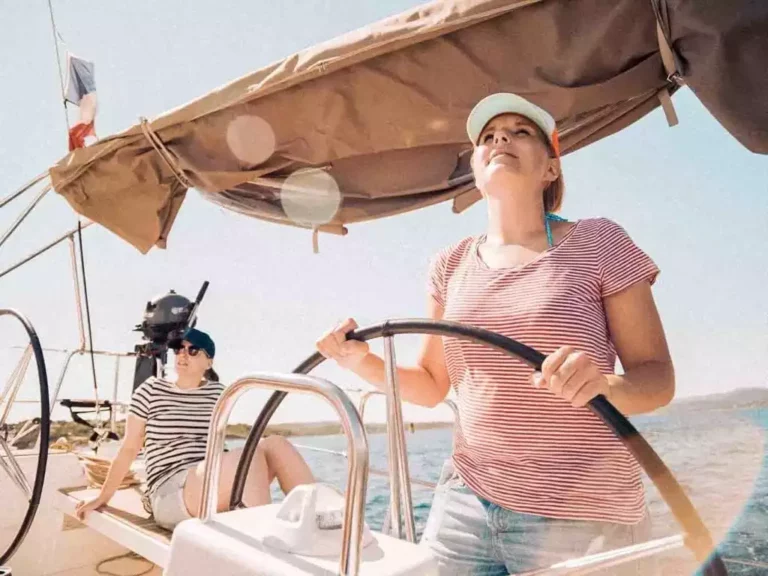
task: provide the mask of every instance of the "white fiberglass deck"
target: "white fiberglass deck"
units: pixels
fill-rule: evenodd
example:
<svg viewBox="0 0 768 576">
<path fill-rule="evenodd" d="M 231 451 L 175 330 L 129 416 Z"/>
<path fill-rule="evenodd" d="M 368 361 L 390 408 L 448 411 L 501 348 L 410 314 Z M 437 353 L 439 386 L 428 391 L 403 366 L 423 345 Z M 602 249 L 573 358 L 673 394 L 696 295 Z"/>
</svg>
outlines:
<svg viewBox="0 0 768 576">
<path fill-rule="evenodd" d="M 197 519 L 188 520 L 178 527 L 175 536 L 155 524 L 143 508 L 139 491 L 134 487 L 118 490 L 108 506 L 89 514 L 84 523 L 92 529 L 165 569 L 170 576 L 185 574 L 192 576 L 214 573 L 243 574 L 266 576 L 304 575 L 309 576 L 329 576 L 338 574 L 338 556 L 314 557 L 288 553 L 264 545 L 263 540 L 269 533 L 269 527 L 280 504 L 216 514 L 210 522 L 204 523 Z M 373 542 L 362 550 L 360 569 L 360 576 L 429 576 L 436 573 L 436 564 L 426 548 L 374 532 Z M 73 516 L 77 502 L 95 497 L 99 490 L 83 487 L 60 489 L 55 506 L 66 515 Z"/>
</svg>

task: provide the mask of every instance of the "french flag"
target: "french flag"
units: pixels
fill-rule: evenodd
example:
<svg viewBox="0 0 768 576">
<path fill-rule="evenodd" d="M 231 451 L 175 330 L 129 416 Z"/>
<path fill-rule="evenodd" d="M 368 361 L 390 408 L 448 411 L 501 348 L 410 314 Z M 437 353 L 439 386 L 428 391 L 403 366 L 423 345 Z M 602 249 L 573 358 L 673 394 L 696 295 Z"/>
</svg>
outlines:
<svg viewBox="0 0 768 576">
<path fill-rule="evenodd" d="M 67 58 L 67 80 L 65 92 L 65 102 L 69 102 L 79 107 L 79 122 L 69 129 L 69 151 L 85 147 L 87 136 L 96 137 L 95 128 L 95 117 L 97 109 L 97 104 L 94 71 L 94 64 L 68 53 Z"/>
</svg>

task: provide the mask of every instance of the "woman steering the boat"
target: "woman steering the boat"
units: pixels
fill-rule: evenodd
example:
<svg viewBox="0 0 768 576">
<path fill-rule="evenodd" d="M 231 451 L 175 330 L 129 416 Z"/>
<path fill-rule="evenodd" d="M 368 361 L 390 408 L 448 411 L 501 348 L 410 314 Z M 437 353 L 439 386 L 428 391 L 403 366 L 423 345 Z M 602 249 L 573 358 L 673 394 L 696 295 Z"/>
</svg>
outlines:
<svg viewBox="0 0 768 576">
<path fill-rule="evenodd" d="M 416 367 L 397 367 L 403 400 L 434 407 L 454 388 L 459 408 L 452 459 L 443 470 L 422 541 L 437 557 L 443 574 L 508 574 L 544 567 L 569 558 L 629 545 L 647 539 L 650 526 L 638 464 L 611 431 L 585 405 L 601 394 L 626 415 L 649 412 L 669 403 L 674 396 L 674 373 L 664 333 L 650 288 L 659 270 L 617 223 L 601 218 L 569 222 L 553 215 L 561 205 L 564 187 L 555 122 L 549 113 L 517 95 L 496 93 L 480 101 L 468 117 L 467 132 L 474 147 L 471 162 L 476 184 L 486 202 L 488 219 L 485 235 L 466 238 L 437 254 L 429 269 L 427 315 L 486 329 L 517 340 L 548 354 L 540 373 L 494 349 L 459 339 L 425 336 Z M 367 344 L 344 338 L 357 324 L 351 318 L 318 339 L 317 350 L 379 388 L 385 385 L 384 361 L 370 352 Z M 614 373 L 617 354 L 624 373 Z"/>
<path fill-rule="evenodd" d="M 118 488 L 140 450 L 144 447 L 146 456 L 147 486 L 146 496 L 156 523 L 170 530 L 181 521 L 198 515 L 207 439 L 213 409 L 225 385 L 207 378 L 212 372 L 215 344 L 208 334 L 196 329 L 188 329 L 175 352 L 176 382 L 152 377 L 141 384 L 133 394 L 127 419 L 124 439 L 99 495 L 92 500 L 78 504 L 77 515 L 81 520 L 90 511 L 107 504 Z M 314 482 L 313 475 L 302 457 L 288 441 L 278 436 L 271 436 L 260 442 L 248 473 L 243 502 L 251 506 L 271 503 L 270 486 L 275 477 L 286 494 L 295 486 Z M 242 450 L 233 450 L 223 454 L 218 497 L 218 511 L 228 510 L 232 484 Z"/>
</svg>

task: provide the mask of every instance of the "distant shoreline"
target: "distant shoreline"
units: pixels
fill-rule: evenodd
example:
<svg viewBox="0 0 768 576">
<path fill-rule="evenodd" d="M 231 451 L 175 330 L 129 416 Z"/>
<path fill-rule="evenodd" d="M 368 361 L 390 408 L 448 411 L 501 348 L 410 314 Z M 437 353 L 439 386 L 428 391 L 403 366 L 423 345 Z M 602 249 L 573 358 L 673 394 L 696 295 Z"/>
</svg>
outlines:
<svg viewBox="0 0 768 576">
<path fill-rule="evenodd" d="M 264 435 L 277 435 L 286 437 L 321 436 L 342 435 L 343 431 L 340 423 L 334 422 L 311 422 L 307 423 L 285 423 L 268 425 Z M 51 425 L 51 443 L 63 437 L 75 445 L 84 445 L 88 443 L 88 439 L 92 432 L 90 428 L 70 421 L 53 421 Z M 453 422 L 417 422 L 413 423 L 405 423 L 405 430 L 412 433 L 418 431 L 449 428 L 453 427 Z M 227 439 L 246 439 L 252 426 L 248 424 L 232 424 L 227 427 Z M 367 434 L 381 434 L 386 432 L 386 423 L 369 423 L 365 425 Z M 124 421 L 117 421 L 116 426 L 118 435 L 122 438 L 124 431 Z M 28 442 L 31 448 L 36 440 L 36 435 L 31 435 Z M 19 448 L 27 447 L 20 444 Z"/>
<path fill-rule="evenodd" d="M 650 415 L 670 415 L 680 412 L 716 411 L 762 409 L 768 408 L 768 388 L 745 388 L 724 393 L 712 394 L 701 396 L 686 397 L 674 400 L 671 404 L 658 410 Z"/>
<path fill-rule="evenodd" d="M 768 388 L 747 388 L 733 391 L 727 393 L 677 399 L 668 406 L 641 417 L 667 417 L 695 412 L 768 409 Z M 340 422 L 298 422 L 267 425 L 265 435 L 278 435 L 288 437 L 317 436 L 328 436 L 344 434 Z M 70 421 L 53 421 L 51 425 L 51 442 L 65 436 L 69 442 L 78 445 L 87 444 L 92 429 Z M 453 422 L 409 422 L 405 424 L 407 432 L 452 428 Z M 252 425 L 242 423 L 228 425 L 227 430 L 227 439 L 242 439 L 247 438 Z M 368 434 L 380 434 L 386 432 L 386 423 L 369 423 L 364 426 Z M 117 433 L 122 437 L 125 423 L 121 420 L 117 425 Z M 36 434 L 29 437 L 29 444 L 34 445 Z M 14 426 L 12 423 L 9 430 L 13 431 Z M 25 447 L 19 444 L 19 448 Z"/>
<path fill-rule="evenodd" d="M 305 423 L 288 423 L 268 425 L 264 435 L 276 435 L 288 437 L 342 435 L 343 431 L 341 424 L 337 422 L 309 422 Z M 453 422 L 417 422 L 415 423 L 405 423 L 405 432 L 412 432 L 435 429 L 452 428 Z M 227 438 L 246 438 L 252 426 L 247 424 L 234 424 L 228 426 Z M 380 434 L 386 432 L 386 423 L 369 423 L 365 425 L 367 434 Z"/>
</svg>

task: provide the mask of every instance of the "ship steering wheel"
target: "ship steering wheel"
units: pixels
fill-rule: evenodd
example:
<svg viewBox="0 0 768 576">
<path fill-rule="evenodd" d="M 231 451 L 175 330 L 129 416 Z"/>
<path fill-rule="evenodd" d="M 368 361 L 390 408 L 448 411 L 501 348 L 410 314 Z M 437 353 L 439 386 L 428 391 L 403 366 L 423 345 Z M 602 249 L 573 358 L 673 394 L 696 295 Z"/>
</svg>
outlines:
<svg viewBox="0 0 768 576">
<path fill-rule="evenodd" d="M 656 487 L 686 535 L 685 543 L 702 565 L 702 571 L 705 576 L 726 576 L 727 570 L 716 550 L 710 533 L 693 505 L 671 472 L 646 440 L 628 420 L 601 395 L 589 402 L 588 406 L 614 433 L 632 454 Z M 381 324 L 349 333 L 346 338 L 362 341 L 408 334 L 426 334 L 463 339 L 490 346 L 521 360 L 539 371 L 545 355 L 514 340 L 489 331 L 452 322 L 414 319 L 387 321 Z M 243 450 L 233 484 L 230 508 L 241 507 L 246 475 L 258 444 L 263 435 L 269 421 L 286 395 L 286 392 L 274 392 L 263 408 L 252 428 Z M 293 373 L 307 374 L 326 359 L 317 351 L 298 366 Z"/>
<path fill-rule="evenodd" d="M 50 435 L 50 410 L 47 374 L 43 352 L 36 332 L 30 321 L 17 311 L 10 309 L 0 309 L 0 316 L 12 316 L 20 322 L 27 333 L 28 343 L 35 358 L 39 382 L 40 404 L 40 413 L 34 420 L 39 429 L 38 454 L 34 482 L 31 487 L 22 469 L 12 451 L 13 439 L 7 438 L 10 429 L 6 421 L 15 398 L 15 392 L 9 394 L 7 398 L 0 397 L 0 404 L 6 403 L 0 415 L 0 467 L 21 491 L 28 502 L 27 510 L 16 534 L 6 549 L 0 553 L 0 566 L 7 563 L 20 546 L 29 531 L 39 506 L 42 494 L 47 464 Z M 7 386 L 5 391 L 0 394 L 11 392 L 13 386 Z"/>
</svg>

